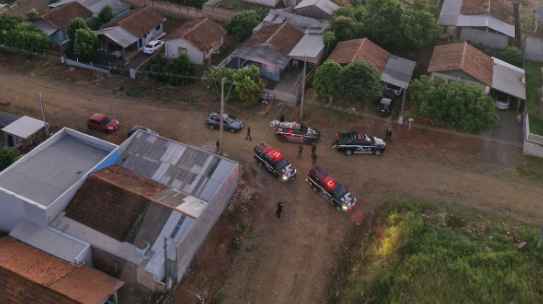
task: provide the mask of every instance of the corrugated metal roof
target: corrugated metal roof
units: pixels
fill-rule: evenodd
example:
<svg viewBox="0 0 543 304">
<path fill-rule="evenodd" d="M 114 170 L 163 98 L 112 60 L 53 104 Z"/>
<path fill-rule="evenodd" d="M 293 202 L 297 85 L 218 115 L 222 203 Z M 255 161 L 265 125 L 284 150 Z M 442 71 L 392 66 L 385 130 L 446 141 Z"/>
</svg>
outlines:
<svg viewBox="0 0 543 304">
<path fill-rule="evenodd" d="M 38 20 L 34 21 L 33 20 L 32 25 L 41 30 L 48 36 L 50 36 L 59 30 L 57 29 L 41 19 Z"/>
<path fill-rule="evenodd" d="M 283 69 L 287 67 L 291 59 L 280 52 L 271 47 L 267 45 L 245 45 L 241 47 L 241 48 L 234 52 L 232 56 L 247 59 L 256 62 L 272 65 L 278 68 Z"/>
<path fill-rule="evenodd" d="M 34 153 L 30 154 L 2 172 L 0 180 L 0 187 L 29 199 L 45 207 L 50 205 L 57 198 L 80 179 L 91 169 L 106 157 L 110 152 L 82 140 L 74 136 L 67 134 L 62 134 L 62 137 L 51 144 Z"/>
<path fill-rule="evenodd" d="M 92 12 L 93 12 L 93 16 L 97 16 L 100 11 L 104 6 L 109 5 L 114 9 L 115 15 L 131 7 L 131 5 L 117 0 L 60 0 L 60 1 L 47 5 L 52 8 L 65 4 L 70 2 L 77 1 Z"/>
<path fill-rule="evenodd" d="M 295 10 L 311 6 L 315 6 L 317 7 L 326 13 L 330 15 L 331 15 L 333 11 L 339 8 L 339 6 L 330 0 L 304 0 L 301 2 L 294 8 Z"/>
<path fill-rule="evenodd" d="M 526 45 L 524 51 L 524 58 L 530 60 L 539 61 L 543 61 L 543 40 L 536 38 L 532 37 L 528 37 L 526 40 Z"/>
<path fill-rule="evenodd" d="M 302 38 L 294 48 L 293 48 L 289 54 L 289 57 L 302 57 L 306 56 L 309 58 L 315 58 L 321 53 L 324 48 L 323 36 L 318 34 L 305 34 Z"/>
<path fill-rule="evenodd" d="M 538 22 L 543 21 L 543 5 L 535 5 L 535 21 Z"/>
<path fill-rule="evenodd" d="M 38 132 L 44 128 L 44 122 L 40 120 L 27 116 L 23 116 L 9 125 L 2 129 L 2 131 L 24 139 L 26 139 Z"/>
<path fill-rule="evenodd" d="M 444 0 L 441 11 L 438 19 L 439 25 L 444 26 L 456 26 L 458 17 L 460 13 L 463 1 L 464 0 Z"/>
<path fill-rule="evenodd" d="M 11 231 L 10 236 L 19 240 L 29 245 L 48 253 L 71 263 L 75 265 L 78 257 L 80 258 L 85 251 L 90 250 L 90 244 L 77 240 L 74 237 L 68 236 L 59 231 L 54 230 L 43 227 L 25 220 L 21 220 L 13 230 Z"/>
<path fill-rule="evenodd" d="M 416 62 L 406 59 L 397 56 L 391 55 L 381 75 L 381 80 L 384 82 L 399 86 L 403 88 L 407 88 L 411 80 L 415 66 L 416 66 Z"/>
<path fill-rule="evenodd" d="M 236 167 L 236 162 L 232 161 L 193 147 L 145 132 L 138 132 L 130 138 L 128 146 L 117 161 L 118 165 L 137 174 L 201 199 L 208 202 L 215 194 L 227 177 Z"/>
<path fill-rule="evenodd" d="M 519 68 L 503 61 L 493 57 L 494 64 L 493 67 L 493 73 L 492 88 L 515 97 L 525 100 L 526 98 L 526 92 L 525 85 L 523 82 L 525 75 L 524 69 Z"/>
<path fill-rule="evenodd" d="M 461 27 L 487 27 L 510 37 L 515 37 L 515 26 L 508 23 L 502 21 L 494 17 L 486 15 L 459 15 L 457 21 L 456 26 Z"/>
<path fill-rule="evenodd" d="M 120 46 L 124 48 L 127 48 L 139 39 L 133 35 L 122 27 L 120 26 L 115 26 L 111 28 L 100 29 L 95 33 L 98 35 L 104 35 L 110 39 L 115 42 Z"/>
<path fill-rule="evenodd" d="M 266 25 L 285 22 L 285 21 L 290 24 L 301 30 L 306 30 L 310 28 L 319 28 L 322 30 L 328 26 L 328 21 L 322 21 L 312 18 L 294 14 L 278 9 L 271 9 L 268 13 L 262 24 Z M 259 25 L 260 27 L 263 25 Z"/>
</svg>

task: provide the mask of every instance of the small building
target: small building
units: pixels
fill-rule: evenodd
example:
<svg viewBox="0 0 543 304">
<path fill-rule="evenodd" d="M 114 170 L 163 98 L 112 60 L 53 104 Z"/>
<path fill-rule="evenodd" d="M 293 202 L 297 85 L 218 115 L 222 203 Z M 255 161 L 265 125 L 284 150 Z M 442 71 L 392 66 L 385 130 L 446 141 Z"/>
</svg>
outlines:
<svg viewBox="0 0 543 304">
<path fill-rule="evenodd" d="M 439 25 L 449 27 L 454 31 L 459 31 L 459 37 L 460 41 L 466 41 L 474 44 L 478 44 L 493 48 L 506 49 L 509 44 L 511 39 L 515 37 L 515 20 L 514 11 L 512 3 L 507 0 L 444 0 L 439 19 Z"/>
<path fill-rule="evenodd" d="M 305 34 L 295 27 L 286 22 L 268 25 L 262 27 L 236 51 L 232 55 L 233 59 L 229 66 L 238 69 L 253 65 L 258 67 L 261 72 L 261 77 L 273 81 L 279 81 L 288 69 L 291 61 L 289 54 L 300 41 Z"/>
<path fill-rule="evenodd" d="M 64 128 L 39 145 L 0 173 L 0 231 L 11 232 L 23 218 L 42 226 L 46 226 L 63 210 L 90 173 L 116 161 L 118 155 L 117 146 L 108 142 L 95 138 L 68 128 Z"/>
<path fill-rule="evenodd" d="M 4 134 L 5 144 L 6 147 L 10 147 L 16 149 L 25 143 L 33 138 L 38 134 L 43 131 L 45 127 L 45 123 L 43 121 L 27 116 L 23 116 L 5 127 L 2 130 Z"/>
<path fill-rule="evenodd" d="M 388 83 L 407 89 L 412 77 L 416 63 L 407 59 L 392 55 L 365 37 L 361 39 L 357 39 L 339 42 L 338 44 L 328 59 L 337 62 L 342 65 L 345 65 L 358 60 L 366 62 L 372 65 L 381 75 L 381 81 Z"/>
<path fill-rule="evenodd" d="M 66 32 L 66 27 L 71 20 L 77 17 L 86 18 L 91 16 L 94 14 L 78 2 L 74 1 L 69 3 L 63 4 L 51 9 L 40 16 L 38 20 L 31 22 L 35 27 L 45 32 L 50 38 L 52 43 L 57 43 L 62 44 L 68 41 L 69 39 Z"/>
<path fill-rule="evenodd" d="M 296 14 L 312 18 L 319 19 L 329 19 L 333 11 L 339 8 L 337 4 L 331 0 L 302 0 L 294 9 Z"/>
<path fill-rule="evenodd" d="M 0 303 L 28 303 L 93 304 L 117 303 L 117 291 L 123 286 L 124 282 L 89 267 L 83 264 L 73 265 L 59 258 L 21 242 L 11 237 L 2 237 L 0 241 L 0 291 Z"/>
<path fill-rule="evenodd" d="M 115 18 L 129 11 L 131 7 L 131 4 L 127 3 L 117 0 L 60 0 L 60 1 L 53 3 L 47 5 L 51 8 L 54 8 L 64 4 L 76 1 L 78 2 L 93 13 L 92 17 L 97 17 L 100 11 L 107 5 L 111 6 L 115 15 L 114 14 L 114 18 Z"/>
<path fill-rule="evenodd" d="M 496 58 L 487 55 L 466 43 L 457 43 L 446 45 L 436 46 L 429 65 L 428 72 L 430 72 L 432 77 L 438 76 L 448 81 L 461 81 L 476 85 L 487 94 L 491 93 L 491 90 L 502 92 L 514 98 L 525 100 L 526 96 L 525 83 L 525 71 L 521 69 Z"/>
<path fill-rule="evenodd" d="M 208 18 L 202 18 L 204 19 L 195 20 L 187 22 L 166 36 L 165 42 L 166 48 L 166 57 L 173 58 L 177 58 L 179 53 L 184 52 L 188 54 L 194 64 L 202 64 L 215 53 L 219 51 L 224 41 L 227 31 L 219 25 Z"/>
<path fill-rule="evenodd" d="M 130 11 L 114 19 L 102 26 L 96 33 L 99 39 L 104 44 L 104 50 L 109 52 L 120 51 L 122 59 L 124 60 L 126 51 L 137 52 L 145 47 L 148 42 L 152 40 L 158 39 L 163 36 L 163 23 L 165 19 L 159 12 L 149 7 L 145 7 Z"/>
</svg>

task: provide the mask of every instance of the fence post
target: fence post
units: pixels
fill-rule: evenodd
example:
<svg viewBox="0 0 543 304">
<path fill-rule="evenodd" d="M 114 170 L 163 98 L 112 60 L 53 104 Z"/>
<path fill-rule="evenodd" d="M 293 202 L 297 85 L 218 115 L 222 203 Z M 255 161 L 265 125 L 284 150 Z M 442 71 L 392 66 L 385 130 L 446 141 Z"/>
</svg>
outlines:
<svg viewBox="0 0 543 304">
<path fill-rule="evenodd" d="M 113 70 L 111 68 L 111 64 L 109 61 L 108 66 L 109 71 Z"/>
<path fill-rule="evenodd" d="M 93 66 L 93 64 L 91 60 L 90 65 L 92 68 Z"/>
<path fill-rule="evenodd" d="M 76 62 L 79 63 L 78 58 L 76 58 Z"/>
</svg>

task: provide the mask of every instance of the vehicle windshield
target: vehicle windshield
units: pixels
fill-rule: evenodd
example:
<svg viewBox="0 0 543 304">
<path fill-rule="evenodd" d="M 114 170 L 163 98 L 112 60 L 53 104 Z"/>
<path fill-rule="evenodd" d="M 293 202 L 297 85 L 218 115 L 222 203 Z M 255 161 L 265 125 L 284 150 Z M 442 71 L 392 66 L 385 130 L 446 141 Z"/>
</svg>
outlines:
<svg viewBox="0 0 543 304">
<path fill-rule="evenodd" d="M 279 170 L 284 168 L 285 167 L 289 164 L 287 160 L 284 158 L 280 158 L 282 159 L 276 160 L 275 159 L 274 163 L 277 169 L 279 169 Z"/>
<path fill-rule="evenodd" d="M 300 126 L 300 130 L 302 134 L 303 134 L 307 133 L 308 129 L 308 127 L 302 124 L 298 125 Z"/>
<path fill-rule="evenodd" d="M 152 44 L 148 44 L 147 43 L 146 48 L 153 48 L 153 45 Z"/>
<path fill-rule="evenodd" d="M 341 198 L 343 195 L 347 193 L 347 192 L 346 188 L 343 185 L 339 184 L 335 184 L 338 186 L 333 190 L 332 189 L 333 196 L 337 198 Z"/>
<path fill-rule="evenodd" d="M 402 89 L 400 87 L 389 83 L 386 87 L 391 89 L 394 90 L 398 90 Z"/>
<path fill-rule="evenodd" d="M 106 116 L 99 122 L 103 125 L 107 125 L 112 119 L 110 117 Z"/>
</svg>

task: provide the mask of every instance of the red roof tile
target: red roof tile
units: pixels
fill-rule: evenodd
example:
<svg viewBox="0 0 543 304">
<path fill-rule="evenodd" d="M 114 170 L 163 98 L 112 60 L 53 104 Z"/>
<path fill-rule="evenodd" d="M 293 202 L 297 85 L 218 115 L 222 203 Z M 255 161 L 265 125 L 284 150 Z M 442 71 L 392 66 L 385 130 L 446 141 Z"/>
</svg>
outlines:
<svg viewBox="0 0 543 304">
<path fill-rule="evenodd" d="M 201 51 L 208 51 L 211 47 L 219 45 L 221 40 L 228 32 L 219 25 L 208 18 L 203 19 L 189 21 L 169 34 L 166 40 L 171 40 L 181 38 L 185 40 Z"/>
<path fill-rule="evenodd" d="M 507 0 L 464 0 L 461 9 L 460 13 L 463 15 L 468 15 L 489 14 L 502 21 L 510 24 L 514 25 L 514 11 L 513 4 Z"/>
<path fill-rule="evenodd" d="M 437 46 L 435 48 L 428 68 L 428 72 L 437 72 L 444 71 L 461 70 L 488 86 L 492 86 L 493 68 L 493 62 L 492 58 L 466 43 L 455 43 L 457 44 L 452 44 Z"/>
<path fill-rule="evenodd" d="M 41 18 L 52 26 L 60 30 L 65 29 L 71 20 L 77 17 L 85 18 L 89 17 L 93 15 L 93 13 L 78 2 L 74 1 L 66 4 L 61 5 L 51 9 L 45 13 L 40 16 Z"/>
<path fill-rule="evenodd" d="M 357 39 L 339 42 L 338 44 L 328 59 L 335 61 L 341 64 L 347 64 L 357 60 L 361 60 L 370 63 L 380 73 L 383 71 L 391 54 L 386 51 L 365 37 L 361 39 Z"/>
<path fill-rule="evenodd" d="M 158 26 L 163 23 L 164 17 L 156 10 L 149 7 L 145 7 L 134 10 L 132 10 L 112 20 L 101 27 L 101 28 L 105 28 L 112 27 L 117 25 L 121 26 L 129 32 L 138 38 L 142 36 Z"/>
<path fill-rule="evenodd" d="M 266 44 L 287 56 L 290 52 L 298 43 L 305 34 L 299 30 L 295 27 L 286 22 L 283 23 L 275 24 L 264 26 L 251 37 L 247 42 L 249 44 Z"/>
</svg>

